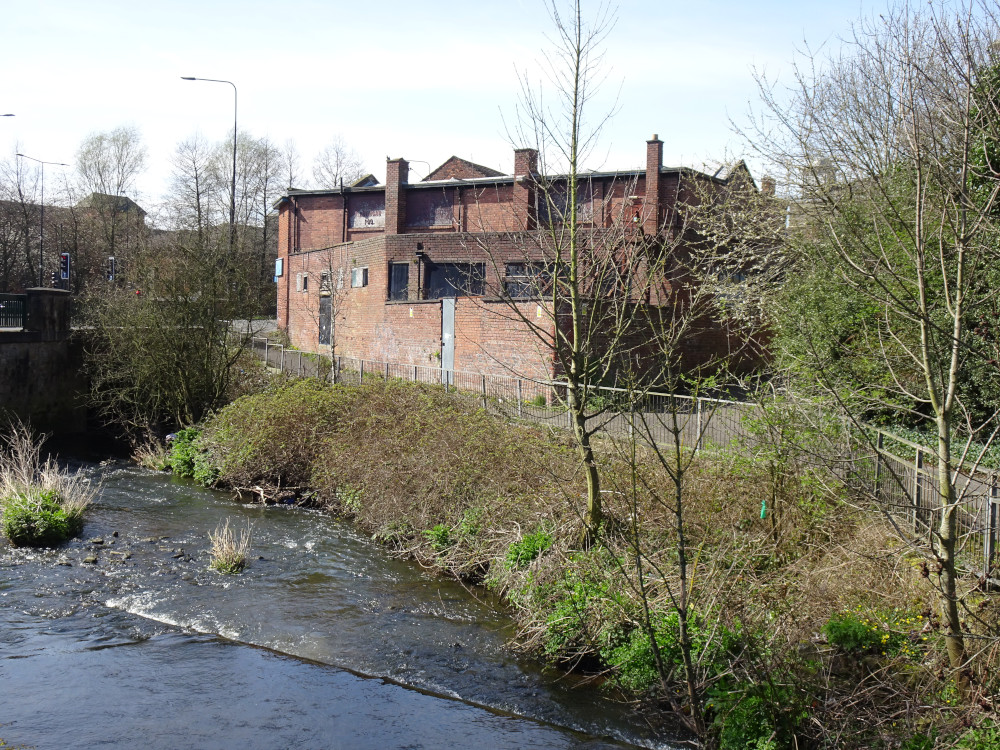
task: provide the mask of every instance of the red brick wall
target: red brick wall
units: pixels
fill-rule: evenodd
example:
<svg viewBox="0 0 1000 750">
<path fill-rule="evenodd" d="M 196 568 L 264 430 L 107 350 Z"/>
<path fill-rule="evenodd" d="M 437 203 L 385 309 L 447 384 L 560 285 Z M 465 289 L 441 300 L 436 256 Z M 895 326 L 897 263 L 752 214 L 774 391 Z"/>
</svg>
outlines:
<svg viewBox="0 0 1000 750">
<path fill-rule="evenodd" d="M 339 355 L 418 365 L 436 365 L 441 343 L 441 302 L 418 299 L 418 280 L 425 286 L 428 263 L 462 262 L 483 263 L 487 270 L 485 298 L 456 300 L 456 369 L 488 373 L 517 373 L 545 378 L 552 372 L 552 359 L 526 322 L 518 319 L 508 305 L 496 299 L 503 291 L 505 263 L 542 258 L 535 235 L 523 233 L 524 225 L 532 221 L 530 184 L 503 180 L 493 184 L 465 183 L 421 188 L 406 185 L 406 160 L 390 160 L 387 165 L 387 188 L 343 193 L 291 195 L 279 208 L 279 256 L 285 258 L 285 272 L 278 285 L 278 325 L 289 332 L 293 344 L 307 350 L 317 351 L 322 271 L 328 271 L 334 304 L 334 336 Z M 661 172 L 662 144 L 655 138 L 647 144 L 647 170 L 630 176 L 593 178 L 592 227 L 608 229 L 618 237 L 664 225 L 671 231 L 680 226 L 677 200 L 692 200 L 692 179 L 711 180 L 705 176 Z M 747 334 L 732 332 L 711 321 L 682 344 L 684 363 L 694 367 L 719 354 L 744 349 Z M 352 201 L 373 204 L 384 198 L 385 226 L 349 228 Z M 387 302 L 390 262 L 409 262 L 409 301 Z M 532 324 L 548 325 L 551 317 L 545 309 L 539 319 L 535 300 L 517 303 Z M 630 338 L 635 347 L 651 352 L 651 332 L 639 325 Z M 516 173 L 531 173 L 532 152 L 525 150 L 516 153 Z M 351 288 L 351 269 L 368 268 L 368 286 Z M 676 284 L 668 284 L 653 300 L 668 301 L 678 292 Z M 295 292 L 298 274 L 309 276 L 308 291 Z"/>
<path fill-rule="evenodd" d="M 296 197 L 298 230 L 293 249 L 307 250 L 329 246 L 344 241 L 344 203 L 343 196 L 336 194 L 330 195 Z"/>
<path fill-rule="evenodd" d="M 545 350 L 542 339 L 531 329 L 536 327 L 541 333 L 551 335 L 551 318 L 546 304 L 532 301 L 516 303 L 516 308 L 530 323 L 524 322 L 507 302 L 470 298 L 460 298 L 456 301 L 455 326 L 456 349 L 455 358 L 455 369 L 489 374 L 512 375 L 542 379 L 552 378 L 552 354 Z M 540 319 L 536 314 L 539 304 L 544 305 Z"/>
</svg>

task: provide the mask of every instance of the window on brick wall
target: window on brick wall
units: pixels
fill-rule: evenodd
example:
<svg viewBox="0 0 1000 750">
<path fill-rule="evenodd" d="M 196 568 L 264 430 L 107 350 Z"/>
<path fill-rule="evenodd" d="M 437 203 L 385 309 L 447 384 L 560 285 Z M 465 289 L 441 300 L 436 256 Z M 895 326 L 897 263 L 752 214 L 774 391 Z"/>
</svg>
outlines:
<svg viewBox="0 0 1000 750">
<path fill-rule="evenodd" d="M 409 263 L 390 263 L 389 268 L 389 300 L 407 300 L 409 296 Z"/>
<path fill-rule="evenodd" d="M 307 273 L 302 274 L 302 278 L 301 291 L 304 292 L 308 292 L 309 277 Z"/>
<path fill-rule="evenodd" d="M 547 188 L 538 192 L 536 196 L 538 221 L 540 225 L 549 226 L 567 221 L 570 216 L 569 194 L 566 184 L 549 184 Z M 593 191 L 592 184 L 588 181 L 580 181 L 577 193 L 576 218 L 578 223 L 593 221 Z"/>
<path fill-rule="evenodd" d="M 428 267 L 427 284 L 427 298 L 432 299 L 461 296 L 478 296 L 484 294 L 486 265 L 482 263 L 433 263 Z"/>
<path fill-rule="evenodd" d="M 368 286 L 368 267 L 363 267 L 361 268 L 353 268 L 351 274 L 351 285 L 354 289 Z"/>
<path fill-rule="evenodd" d="M 296 276 L 296 284 L 295 288 L 297 292 L 303 291 L 303 274 L 299 273 Z"/>
<path fill-rule="evenodd" d="M 546 294 L 551 290 L 551 272 L 548 264 L 544 262 L 518 262 L 516 263 L 507 263 L 505 267 L 505 278 L 504 282 L 506 295 L 513 299 L 537 298 Z"/>
</svg>

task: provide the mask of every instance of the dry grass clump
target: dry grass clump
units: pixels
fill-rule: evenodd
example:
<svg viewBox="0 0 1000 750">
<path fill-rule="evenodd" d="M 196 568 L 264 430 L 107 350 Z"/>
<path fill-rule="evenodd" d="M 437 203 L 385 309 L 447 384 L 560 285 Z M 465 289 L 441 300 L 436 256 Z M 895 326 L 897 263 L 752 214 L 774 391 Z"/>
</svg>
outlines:
<svg viewBox="0 0 1000 750">
<path fill-rule="evenodd" d="M 169 452 L 166 444 L 151 434 L 146 434 L 143 439 L 136 443 L 133 451 L 132 458 L 137 464 L 145 468 L 158 471 L 163 471 L 169 468 Z"/>
<path fill-rule="evenodd" d="M 0 443 L 0 525 L 9 541 L 16 546 L 53 546 L 73 537 L 82 529 L 84 512 L 100 489 L 80 472 L 70 473 L 61 469 L 51 457 L 42 458 L 41 450 L 44 439 L 35 436 L 25 424 L 15 423 Z"/>
<path fill-rule="evenodd" d="M 252 541 L 252 528 L 249 524 L 241 530 L 238 537 L 234 530 L 230 528 L 230 520 L 228 517 L 215 531 L 209 533 L 210 547 L 210 568 L 224 574 L 231 575 L 241 573 L 246 567 Z"/>
</svg>

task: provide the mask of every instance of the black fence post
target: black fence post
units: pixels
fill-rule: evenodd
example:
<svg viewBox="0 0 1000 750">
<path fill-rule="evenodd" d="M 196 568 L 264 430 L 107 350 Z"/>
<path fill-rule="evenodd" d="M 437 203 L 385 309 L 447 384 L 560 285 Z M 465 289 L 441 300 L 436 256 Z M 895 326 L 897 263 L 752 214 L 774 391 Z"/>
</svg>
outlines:
<svg viewBox="0 0 1000 750">
<path fill-rule="evenodd" d="M 1000 507 L 1000 487 L 998 483 L 996 474 L 991 474 L 989 492 L 986 501 L 986 525 L 984 543 L 984 577 L 990 578 L 996 553 L 997 537 L 997 518 Z"/>
<path fill-rule="evenodd" d="M 876 441 L 876 457 L 874 483 L 874 496 L 876 500 L 881 500 L 881 479 L 883 468 L 882 464 L 883 460 L 884 440 L 883 432 L 878 431 Z"/>
</svg>

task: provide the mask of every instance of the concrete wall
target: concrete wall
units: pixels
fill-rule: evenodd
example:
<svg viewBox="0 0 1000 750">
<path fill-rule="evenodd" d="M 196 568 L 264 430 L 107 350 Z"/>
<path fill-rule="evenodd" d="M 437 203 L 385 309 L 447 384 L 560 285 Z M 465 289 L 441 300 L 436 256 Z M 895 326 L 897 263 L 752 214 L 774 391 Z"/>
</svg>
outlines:
<svg viewBox="0 0 1000 750">
<path fill-rule="evenodd" d="M 49 289 L 28 289 L 27 294 L 28 317 L 24 331 L 0 331 L 0 412 L 7 416 L 15 416 L 40 431 L 59 434 L 79 432 L 85 429 L 87 384 L 82 373 L 82 345 L 70 336 L 70 318 L 71 296 L 69 292 Z"/>
</svg>

